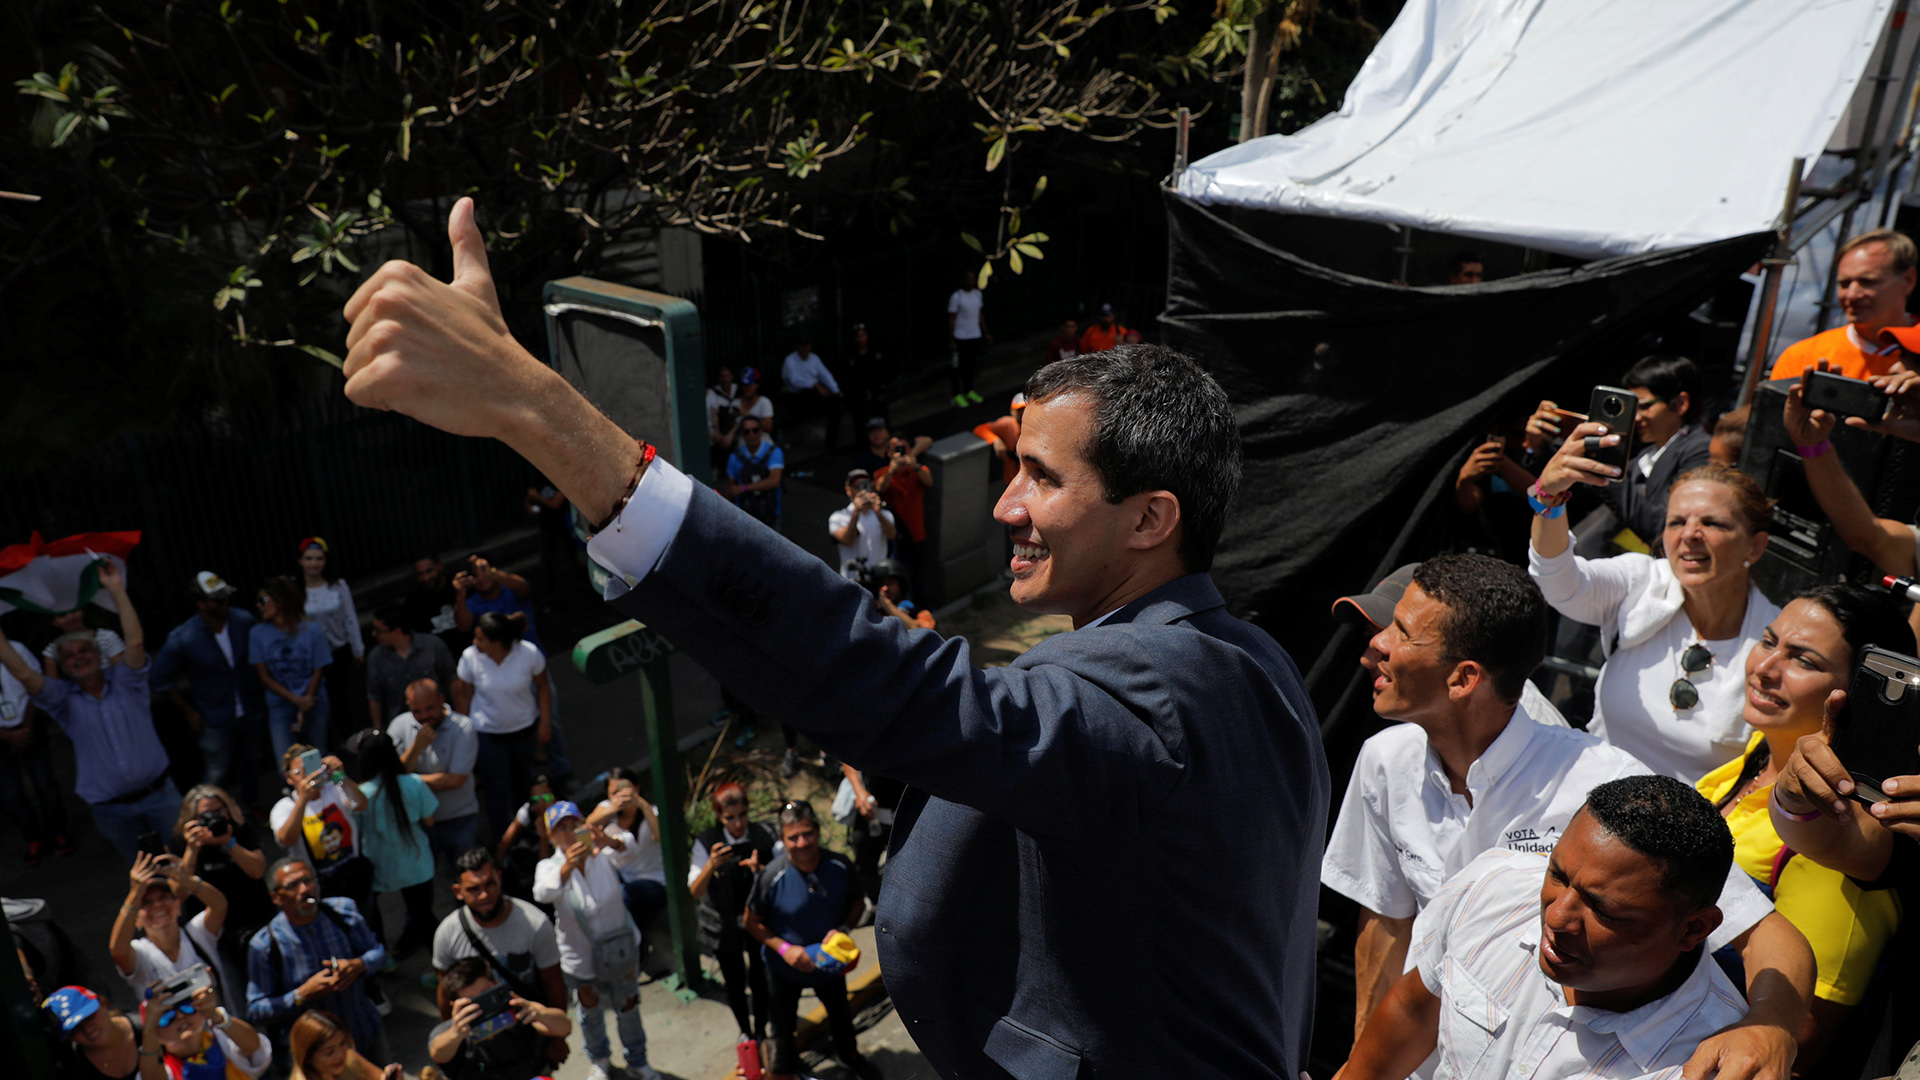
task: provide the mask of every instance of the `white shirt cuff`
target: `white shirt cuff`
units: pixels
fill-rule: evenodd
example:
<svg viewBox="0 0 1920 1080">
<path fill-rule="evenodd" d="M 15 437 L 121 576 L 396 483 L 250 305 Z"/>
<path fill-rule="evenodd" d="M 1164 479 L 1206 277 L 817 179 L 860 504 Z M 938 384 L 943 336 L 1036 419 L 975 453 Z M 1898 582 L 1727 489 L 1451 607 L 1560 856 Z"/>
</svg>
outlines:
<svg viewBox="0 0 1920 1080">
<path fill-rule="evenodd" d="M 604 598 L 610 601 L 630 590 L 656 566 L 682 525 L 695 488 L 690 478 L 662 458 L 656 458 L 647 468 L 636 490 L 615 520 L 587 543 L 590 558 L 610 572 Z"/>
</svg>

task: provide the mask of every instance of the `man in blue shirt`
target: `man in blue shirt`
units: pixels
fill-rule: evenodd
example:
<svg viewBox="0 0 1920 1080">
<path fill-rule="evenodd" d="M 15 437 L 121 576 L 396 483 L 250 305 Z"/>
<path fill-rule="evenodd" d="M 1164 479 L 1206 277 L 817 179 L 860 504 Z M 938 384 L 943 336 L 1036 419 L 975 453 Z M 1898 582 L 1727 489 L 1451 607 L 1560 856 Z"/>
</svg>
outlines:
<svg viewBox="0 0 1920 1080">
<path fill-rule="evenodd" d="M 154 660 L 153 684 L 169 693 L 198 730 L 208 781 L 225 789 L 244 805 L 255 802 L 255 780 L 260 769 L 258 733 L 266 717 L 264 693 L 248 654 L 248 635 L 256 620 L 249 612 L 229 608 L 235 588 L 211 571 L 196 572 L 188 588 L 198 613 L 172 629 Z M 192 700 L 190 704 L 174 686 L 182 673 L 188 678 Z"/>
<path fill-rule="evenodd" d="M 789 802 L 779 818 L 784 850 L 756 879 L 741 922 L 749 935 L 761 943 L 768 974 L 770 1019 L 776 1047 L 770 1073 L 777 1079 L 798 1072 L 799 1060 L 794 1038 L 801 989 L 811 986 L 827 1013 L 836 1053 L 843 1064 L 863 1080 L 880 1074 L 858 1051 L 844 972 L 830 974 L 817 970 L 805 947 L 818 944 L 832 931 L 850 926 L 864 910 L 865 898 L 854 867 L 846 857 L 819 847 L 819 824 L 809 803 Z"/>
<path fill-rule="evenodd" d="M 721 489 L 740 507 L 758 520 L 777 530 L 782 507 L 783 450 L 766 437 L 762 422 L 758 417 L 748 416 L 741 420 L 738 430 L 739 438 L 726 461 L 726 477 Z"/>
<path fill-rule="evenodd" d="M 388 956 L 352 900 L 340 897 L 323 900 L 312 867 L 291 855 L 276 862 L 267 873 L 273 899 L 281 912 L 249 941 L 246 1019 L 270 1031 L 277 1048 L 286 1045 L 285 1033 L 295 1019 L 309 1009 L 325 1009 L 338 1017 L 351 1034 L 356 1048 L 370 1060 L 389 1061 L 378 1010 L 366 993 L 367 979 L 384 965 Z"/>
<path fill-rule="evenodd" d="M 66 634 L 55 641 L 62 679 L 49 679 L 24 661 L 0 634 L 0 662 L 27 689 L 34 702 L 59 724 L 74 744 L 76 767 L 75 793 L 90 805 L 98 828 L 131 864 L 139 837 L 148 832 L 168 834 L 178 816 L 182 797 L 168 776 L 168 757 L 154 729 L 149 698 L 149 664 L 141 625 L 124 587 L 124 577 L 112 562 L 99 563 L 98 578 L 119 613 L 125 645 L 120 664 L 106 665 L 91 630 Z"/>
</svg>

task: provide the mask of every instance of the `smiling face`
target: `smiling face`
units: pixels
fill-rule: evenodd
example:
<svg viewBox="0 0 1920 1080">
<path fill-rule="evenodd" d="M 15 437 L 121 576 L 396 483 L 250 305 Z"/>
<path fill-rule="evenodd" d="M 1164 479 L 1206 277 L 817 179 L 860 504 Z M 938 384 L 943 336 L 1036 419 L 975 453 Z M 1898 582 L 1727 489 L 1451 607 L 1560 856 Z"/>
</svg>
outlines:
<svg viewBox="0 0 1920 1080">
<path fill-rule="evenodd" d="M 1907 298 L 1915 286 L 1915 270 L 1898 271 L 1894 269 L 1893 254 L 1886 243 L 1867 243 L 1848 252 L 1839 260 L 1836 269 L 1836 296 L 1850 323 L 1874 327 L 1900 323 Z"/>
<path fill-rule="evenodd" d="M 794 868 L 804 873 L 810 873 L 818 868 L 820 858 L 819 839 L 820 829 L 815 821 L 797 821 L 783 826 L 782 835 L 785 855 Z"/>
<path fill-rule="evenodd" d="M 1553 849 L 1541 891 L 1541 937 L 1538 966 L 1552 979 L 1577 993 L 1576 1003 L 1607 1007 L 1629 1004 L 1661 985 L 1682 955 L 1696 947 L 1719 922 L 1714 908 L 1701 913 L 1679 913 L 1663 887 L 1664 866 L 1609 834 L 1584 809 L 1576 815 Z"/>
<path fill-rule="evenodd" d="M 412 570 L 420 589 L 434 589 L 440 587 L 444 580 L 444 566 L 438 559 L 424 558 L 415 561 Z"/>
<path fill-rule="evenodd" d="M 1095 404 L 1086 394 L 1069 392 L 1028 405 L 1018 446 L 1022 466 L 997 503 L 994 518 L 1009 528 L 1014 547 L 1012 599 L 1030 612 L 1073 615 L 1078 626 L 1107 612 L 1114 581 L 1123 578 L 1130 561 L 1129 543 L 1144 494 L 1111 505 L 1105 498 L 1103 478 L 1088 456 L 1095 437 Z"/>
<path fill-rule="evenodd" d="M 59 650 L 60 666 L 67 676 L 75 681 L 84 682 L 101 670 L 101 658 L 97 646 L 90 641 L 76 640 L 62 645 Z"/>
<path fill-rule="evenodd" d="M 1764 631 L 1761 639 L 1749 652 L 1746 667 L 1746 694 L 1742 719 L 1759 731 L 1795 737 L 1819 731 L 1824 725 L 1826 700 L 1833 690 L 1846 690 L 1854 658 L 1838 620 L 1825 608 L 1809 598 L 1792 600 Z"/>
<path fill-rule="evenodd" d="M 349 1035 L 343 1030 L 333 1033 L 315 1044 L 309 1051 L 306 1071 L 309 1076 L 336 1077 L 343 1073 L 351 1043 Z"/>
<path fill-rule="evenodd" d="M 1372 638 L 1362 664 L 1374 675 L 1372 690 L 1375 712 L 1384 719 L 1414 721 L 1432 715 L 1451 701 L 1449 679 L 1457 665 L 1449 659 L 1441 629 L 1448 607 L 1424 592 L 1417 584 L 1410 584 L 1395 607 L 1393 622 Z"/>
<path fill-rule="evenodd" d="M 1663 542 L 1668 562 L 1684 589 L 1695 590 L 1746 578 L 1747 564 L 1758 560 L 1767 543 L 1766 534 L 1750 532 L 1740 514 L 1734 493 L 1722 483 L 1706 480 L 1695 480 L 1677 485 L 1670 493 Z"/>
<path fill-rule="evenodd" d="M 1642 442 L 1654 446 L 1664 445 L 1686 422 L 1685 413 L 1689 404 L 1689 396 L 1682 390 L 1672 402 L 1658 398 L 1647 387 L 1630 387 L 1638 402 L 1634 423 L 1635 433 Z"/>
</svg>

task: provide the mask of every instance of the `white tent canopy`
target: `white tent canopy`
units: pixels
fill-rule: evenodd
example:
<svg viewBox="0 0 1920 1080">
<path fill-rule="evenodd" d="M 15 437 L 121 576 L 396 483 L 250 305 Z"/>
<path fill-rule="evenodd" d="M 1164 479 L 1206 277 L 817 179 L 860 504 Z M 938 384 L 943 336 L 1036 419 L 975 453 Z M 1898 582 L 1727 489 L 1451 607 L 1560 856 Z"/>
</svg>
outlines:
<svg viewBox="0 0 1920 1080">
<path fill-rule="evenodd" d="M 1178 180 L 1177 191 L 1204 203 L 1364 220 L 1528 246 L 1586 258 L 1673 248 L 1771 229 L 1780 211 L 1792 158 L 1817 159 L 1841 120 L 1886 24 L 1891 0 L 1410 0 L 1355 77 L 1340 110 L 1291 136 L 1268 136 L 1219 152 L 1192 165 Z"/>
</svg>

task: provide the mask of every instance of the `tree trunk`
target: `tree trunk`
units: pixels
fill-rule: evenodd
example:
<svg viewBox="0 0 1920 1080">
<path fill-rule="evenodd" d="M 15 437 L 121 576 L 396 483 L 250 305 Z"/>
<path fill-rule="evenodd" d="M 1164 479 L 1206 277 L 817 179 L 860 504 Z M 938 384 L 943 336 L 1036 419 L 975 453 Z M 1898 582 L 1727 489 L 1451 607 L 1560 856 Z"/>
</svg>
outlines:
<svg viewBox="0 0 1920 1080">
<path fill-rule="evenodd" d="M 1247 43 L 1247 60 L 1242 93 L 1240 142 L 1245 142 L 1267 133 L 1269 111 L 1277 64 L 1276 36 L 1285 6 L 1284 0 L 1268 0 L 1254 13 Z"/>
</svg>

